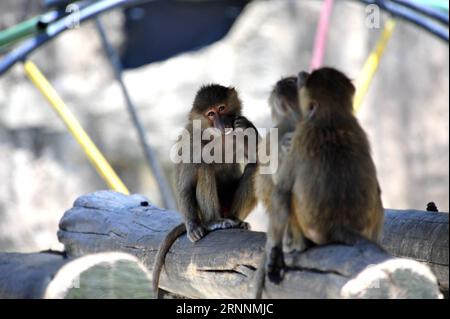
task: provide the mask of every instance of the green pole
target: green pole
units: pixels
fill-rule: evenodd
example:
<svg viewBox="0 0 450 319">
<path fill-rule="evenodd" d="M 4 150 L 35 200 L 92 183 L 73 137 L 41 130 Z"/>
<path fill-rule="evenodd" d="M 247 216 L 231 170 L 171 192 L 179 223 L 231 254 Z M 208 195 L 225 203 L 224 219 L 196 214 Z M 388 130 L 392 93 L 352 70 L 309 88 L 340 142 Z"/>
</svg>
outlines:
<svg viewBox="0 0 450 319">
<path fill-rule="evenodd" d="M 38 24 L 42 16 L 38 16 L 27 20 L 0 32 L 0 48 L 4 46 L 9 45 L 23 38 L 34 34 L 40 32 Z"/>
</svg>

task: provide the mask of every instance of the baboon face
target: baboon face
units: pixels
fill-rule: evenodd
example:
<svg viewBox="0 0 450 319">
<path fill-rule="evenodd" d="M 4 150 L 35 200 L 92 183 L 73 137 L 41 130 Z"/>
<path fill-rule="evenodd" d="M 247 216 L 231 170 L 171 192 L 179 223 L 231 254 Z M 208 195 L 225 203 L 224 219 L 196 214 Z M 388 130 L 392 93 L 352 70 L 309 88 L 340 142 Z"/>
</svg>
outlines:
<svg viewBox="0 0 450 319">
<path fill-rule="evenodd" d="M 241 102 L 235 89 L 215 84 L 211 84 L 200 88 L 196 95 L 190 115 L 192 120 L 197 119 L 201 120 L 203 128 L 213 127 L 219 130 L 224 134 L 230 132 L 233 128 L 233 124 L 235 117 L 241 114 Z"/>
</svg>

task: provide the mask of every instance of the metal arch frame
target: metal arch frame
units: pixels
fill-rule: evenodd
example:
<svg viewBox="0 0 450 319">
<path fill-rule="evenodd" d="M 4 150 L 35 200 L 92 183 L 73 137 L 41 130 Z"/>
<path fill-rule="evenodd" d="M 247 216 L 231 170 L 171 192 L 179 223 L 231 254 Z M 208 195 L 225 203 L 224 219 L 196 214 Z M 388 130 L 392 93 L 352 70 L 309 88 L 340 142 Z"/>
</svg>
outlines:
<svg viewBox="0 0 450 319">
<path fill-rule="evenodd" d="M 96 17 L 102 13 L 120 7 L 129 7 L 152 1 L 153 0 L 102 0 L 94 2 L 82 2 L 80 10 L 59 19 L 49 24 L 43 32 L 30 39 L 26 40 L 18 47 L 7 54 L 0 62 L 0 76 L 4 73 L 18 61 L 25 60 L 28 55 L 36 49 L 66 30 L 71 29 L 71 22 L 76 21 L 80 23 Z M 436 19 L 440 22 L 448 25 L 448 19 L 446 20 L 442 16 L 436 16 L 436 11 L 429 11 L 428 8 L 423 6 L 419 8 L 412 7 L 407 4 L 400 4 L 404 1 L 394 0 L 389 1 L 383 0 L 358 0 L 363 3 L 377 5 L 382 9 L 396 16 L 411 22 L 448 42 L 448 32 L 439 26 L 424 18 L 422 15 Z M 138 128 L 138 133 L 148 161 L 154 172 L 160 173 L 160 169 L 157 164 L 157 162 L 146 141 L 144 132 L 137 116 L 135 108 L 129 97 L 127 90 L 121 79 L 121 67 L 118 58 L 115 54 L 111 54 L 112 48 L 109 44 L 105 33 L 99 19 L 97 19 L 97 27 L 101 36 L 109 58 L 115 69 L 116 77 L 121 85 L 126 99 L 127 105 L 132 116 L 134 125 Z M 174 201 L 167 183 L 161 174 L 157 174 L 160 188 L 166 207 L 174 209 Z"/>
<path fill-rule="evenodd" d="M 69 28 L 69 23 L 74 19 L 73 13 L 48 25 L 44 32 L 30 39 L 26 40 L 18 47 L 14 49 L 3 57 L 0 61 L 0 76 L 10 69 L 16 62 L 23 60 L 33 51 L 43 45 L 50 40 Z M 430 20 L 423 19 L 411 9 L 394 2 L 389 2 L 385 0 L 358 0 L 358 2 L 369 4 L 376 4 L 382 9 L 398 17 L 408 21 L 448 42 L 449 40 L 448 27 L 445 28 L 434 25 Z M 154 0 L 98 0 L 82 9 L 78 12 L 79 16 L 77 18 L 80 23 L 93 18 L 98 15 L 106 11 L 121 7 L 129 7 L 152 1 Z"/>
<path fill-rule="evenodd" d="M 431 18 L 435 19 L 440 22 L 448 25 L 449 23 L 449 18 L 448 14 L 445 14 L 441 11 L 437 9 L 425 6 L 425 5 L 419 3 L 413 2 L 410 0 L 391 0 L 391 1 L 400 5 L 411 9 Z"/>
<path fill-rule="evenodd" d="M 391 14 L 395 17 L 408 21 L 421 28 L 440 38 L 448 43 L 449 39 L 448 23 L 446 28 L 438 24 L 434 23 L 429 19 L 425 19 L 419 14 L 417 12 L 424 14 L 425 16 L 432 17 L 422 10 L 420 10 L 416 7 L 413 8 L 410 4 L 407 6 L 396 1 L 376 0 L 357 0 L 360 2 L 364 3 L 368 5 L 372 4 L 378 6 L 382 9 Z"/>
</svg>

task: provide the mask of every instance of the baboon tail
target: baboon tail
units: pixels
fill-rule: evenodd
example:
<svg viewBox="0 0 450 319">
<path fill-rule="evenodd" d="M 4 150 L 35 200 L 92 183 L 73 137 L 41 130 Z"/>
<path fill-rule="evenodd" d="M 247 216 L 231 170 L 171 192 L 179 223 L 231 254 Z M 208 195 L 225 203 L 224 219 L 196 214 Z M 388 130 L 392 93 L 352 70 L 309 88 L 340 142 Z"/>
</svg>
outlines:
<svg viewBox="0 0 450 319">
<path fill-rule="evenodd" d="M 262 298 L 262 294 L 264 287 L 265 283 L 266 271 L 265 267 L 266 261 L 266 253 L 264 250 L 258 269 L 256 270 L 255 277 L 255 281 L 254 279 L 255 285 L 255 296 L 254 294 L 255 299 L 260 299 Z"/>
<path fill-rule="evenodd" d="M 160 245 L 154 262 L 152 276 L 152 281 L 154 294 L 155 298 L 161 299 L 159 292 L 159 284 L 160 274 L 165 261 L 165 257 L 167 253 L 176 239 L 186 232 L 186 228 L 184 223 L 180 223 L 180 224 L 174 227 L 166 236 L 163 240 Z"/>
</svg>

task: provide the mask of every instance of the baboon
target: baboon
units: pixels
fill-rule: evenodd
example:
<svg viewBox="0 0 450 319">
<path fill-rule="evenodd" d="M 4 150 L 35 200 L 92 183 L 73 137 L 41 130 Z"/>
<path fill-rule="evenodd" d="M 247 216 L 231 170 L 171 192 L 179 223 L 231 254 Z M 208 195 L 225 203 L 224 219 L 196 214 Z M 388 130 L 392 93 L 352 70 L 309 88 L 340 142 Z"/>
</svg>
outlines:
<svg viewBox="0 0 450 319">
<path fill-rule="evenodd" d="M 272 211 L 270 218 L 266 251 L 267 257 L 266 268 L 269 279 L 277 284 L 281 280 L 284 263 L 282 248 L 283 235 L 288 222 L 296 222 L 300 249 L 305 249 L 310 244 L 320 245 L 331 243 L 355 244 L 358 240 L 365 239 L 377 242 L 381 231 L 384 215 L 379 184 L 377 180 L 376 169 L 371 156 L 369 143 L 366 135 L 353 113 L 353 99 L 355 88 L 349 79 L 341 72 L 332 68 L 322 68 L 312 72 L 307 78 L 303 86 L 299 88 L 299 101 L 302 119 L 298 122 L 292 139 L 290 149 L 283 160 L 275 177 L 275 185 L 272 196 Z"/>
<path fill-rule="evenodd" d="M 298 77 L 292 76 L 283 78 L 277 82 L 271 92 L 269 99 L 269 104 L 271 111 L 272 119 L 275 124 L 274 126 L 278 131 L 278 162 L 280 166 L 283 161 L 283 159 L 290 150 L 291 140 L 297 124 L 301 116 L 299 105 L 298 92 L 298 87 L 303 86 L 306 79 L 309 74 L 306 72 L 300 72 Z M 276 173 L 272 174 L 262 174 L 258 172 L 255 177 L 255 189 L 258 200 L 262 202 L 268 214 L 274 213 L 271 205 L 275 177 Z M 300 240 L 292 237 L 300 232 L 296 230 L 297 224 L 294 220 L 287 223 L 285 230 L 283 241 L 283 251 L 289 253 L 297 249 L 295 246 Z M 266 256 L 264 255 L 261 261 L 255 278 L 256 294 L 256 298 L 261 298 L 265 275 L 264 271 Z M 266 149 L 269 149 L 270 135 L 270 131 L 262 142 L 266 144 Z"/>
<path fill-rule="evenodd" d="M 248 162 L 242 172 L 241 163 L 236 162 L 228 163 L 224 162 L 225 152 L 223 153 L 221 162 L 205 163 L 202 158 L 198 164 L 193 161 L 193 149 L 190 153 L 190 162 L 175 164 L 176 191 L 178 198 L 179 209 L 184 216 L 184 222 L 171 230 L 161 244 L 155 260 L 153 271 L 153 281 L 154 291 L 158 293 L 159 277 L 166 254 L 175 240 L 186 231 L 187 237 L 193 242 L 200 240 L 209 231 L 230 228 L 249 228 L 249 224 L 243 221 L 255 206 L 256 202 L 254 187 L 254 178 L 257 166 L 256 162 Z M 194 121 L 198 120 L 201 125 L 201 133 L 208 128 L 216 128 L 223 139 L 232 130 L 241 129 L 251 129 L 258 144 L 259 136 L 255 127 L 248 119 L 241 115 L 242 105 L 237 92 L 234 88 L 211 84 L 200 88 L 195 97 L 185 129 L 189 132 L 190 139 L 189 143 L 192 149 L 194 142 Z M 256 154 L 248 154 L 249 150 L 247 138 L 244 150 L 247 158 L 251 155 L 256 159 Z M 201 149 L 207 142 L 201 141 Z M 234 150 L 236 146 L 232 140 Z"/>
<path fill-rule="evenodd" d="M 292 76 L 283 78 L 277 82 L 271 92 L 269 99 L 269 104 L 271 111 L 272 119 L 275 124 L 274 128 L 278 129 L 278 164 L 282 163 L 284 156 L 289 152 L 291 141 L 296 125 L 301 117 L 299 105 L 298 92 L 298 87 L 302 87 L 309 73 L 305 72 L 300 72 L 298 77 Z M 272 211 L 271 199 L 273 190 L 275 174 L 259 174 L 257 173 L 255 177 L 255 189 L 257 198 L 262 202 L 269 215 Z M 291 236 L 297 232 L 292 232 L 290 228 L 297 225 L 294 223 L 289 223 L 286 229 L 285 237 L 283 241 L 283 251 L 288 252 L 296 249 L 293 245 L 297 242 Z M 270 140 L 270 131 L 262 142 L 266 144 L 266 149 L 269 149 L 268 144 Z"/>
</svg>

